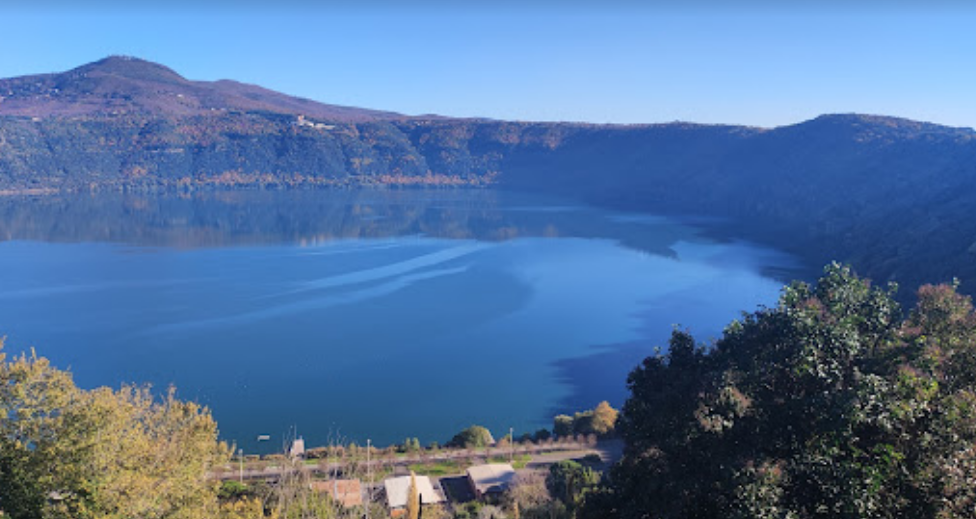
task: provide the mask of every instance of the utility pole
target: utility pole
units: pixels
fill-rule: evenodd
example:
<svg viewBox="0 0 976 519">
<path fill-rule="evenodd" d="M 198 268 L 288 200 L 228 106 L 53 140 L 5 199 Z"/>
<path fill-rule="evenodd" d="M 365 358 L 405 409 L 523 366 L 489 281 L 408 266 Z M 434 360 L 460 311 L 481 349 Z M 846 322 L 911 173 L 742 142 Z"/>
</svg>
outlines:
<svg viewBox="0 0 976 519">
<path fill-rule="evenodd" d="M 365 519 L 369 519 L 369 513 L 371 502 L 372 481 L 370 459 L 371 444 L 371 440 L 367 438 L 367 500 L 365 508 Z"/>
<path fill-rule="evenodd" d="M 510 442 L 510 464 L 513 464 L 514 454 L 514 447 L 515 449 L 514 442 L 515 442 L 514 435 L 514 431 L 513 427 L 510 427 L 510 432 L 509 436 Z"/>
<path fill-rule="evenodd" d="M 244 458 L 243 454 L 243 450 L 242 448 L 238 450 L 239 460 L 239 482 L 243 484 L 243 464 Z"/>
</svg>

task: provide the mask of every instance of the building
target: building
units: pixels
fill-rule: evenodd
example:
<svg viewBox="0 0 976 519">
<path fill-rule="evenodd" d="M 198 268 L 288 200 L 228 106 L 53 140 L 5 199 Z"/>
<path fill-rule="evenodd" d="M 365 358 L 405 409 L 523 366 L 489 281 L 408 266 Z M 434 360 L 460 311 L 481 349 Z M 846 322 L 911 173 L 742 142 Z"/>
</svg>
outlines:
<svg viewBox="0 0 976 519">
<path fill-rule="evenodd" d="M 473 466 L 467 469 L 466 473 L 469 484 L 476 498 L 483 499 L 499 495 L 509 488 L 516 475 L 515 471 L 510 464 L 488 464 L 484 465 Z"/>
<path fill-rule="evenodd" d="M 411 476 L 402 476 L 384 480 L 384 484 L 388 506 L 391 510 L 395 510 L 406 507 L 409 491 Z M 415 476 L 416 480 L 417 489 L 423 504 L 433 504 L 445 502 L 443 496 L 435 490 L 429 477 L 425 476 Z"/>
<path fill-rule="evenodd" d="M 295 457 L 304 457 L 305 453 L 305 443 L 303 437 L 299 437 L 293 441 L 289 451 L 289 455 L 294 458 Z"/>
<path fill-rule="evenodd" d="M 339 480 L 317 481 L 312 481 L 311 486 L 313 491 L 327 493 L 344 507 L 347 508 L 355 506 L 359 506 L 363 504 L 362 486 L 360 480 L 356 479 L 337 479 Z"/>
</svg>

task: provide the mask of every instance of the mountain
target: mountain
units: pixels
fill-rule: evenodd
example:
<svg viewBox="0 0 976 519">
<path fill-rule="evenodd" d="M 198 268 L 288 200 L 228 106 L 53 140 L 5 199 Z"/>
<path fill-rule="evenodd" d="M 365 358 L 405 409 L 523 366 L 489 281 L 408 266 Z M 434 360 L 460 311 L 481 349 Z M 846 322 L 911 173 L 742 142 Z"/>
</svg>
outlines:
<svg viewBox="0 0 976 519">
<path fill-rule="evenodd" d="M 976 131 L 896 118 L 855 114 L 827 115 L 793 125 L 774 128 L 690 124 L 614 125 L 514 122 L 403 115 L 322 104 L 230 81 L 191 82 L 167 67 L 132 58 L 112 57 L 63 73 L 0 80 L 0 191 L 117 189 L 129 191 L 382 185 L 487 185 L 560 194 L 619 209 L 715 217 L 714 232 L 769 243 L 797 254 L 810 266 L 836 259 L 849 262 L 876 282 L 895 281 L 910 286 L 962 277 L 964 291 L 976 286 L 976 221 L 970 215 L 976 204 Z"/>
<path fill-rule="evenodd" d="M 263 111 L 285 114 L 298 114 L 338 121 L 357 122 L 403 118 L 401 114 L 324 104 L 289 96 L 253 85 L 227 80 L 212 82 L 190 81 L 165 66 L 129 56 L 113 56 L 61 73 L 36 75 L 0 80 L 0 115 L 39 117 L 65 117 L 138 114 L 164 117 L 203 115 L 214 112 Z"/>
</svg>

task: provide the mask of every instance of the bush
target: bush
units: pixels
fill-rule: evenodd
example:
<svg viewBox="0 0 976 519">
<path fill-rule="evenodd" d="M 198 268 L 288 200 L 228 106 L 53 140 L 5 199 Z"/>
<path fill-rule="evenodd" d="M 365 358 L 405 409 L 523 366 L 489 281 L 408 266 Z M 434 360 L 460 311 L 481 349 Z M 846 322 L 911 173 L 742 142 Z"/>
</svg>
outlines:
<svg viewBox="0 0 976 519">
<path fill-rule="evenodd" d="M 489 446 L 493 444 L 494 440 L 490 432 L 484 427 L 476 425 L 472 425 L 456 435 L 448 442 L 447 446 L 458 448 L 481 448 Z"/>
</svg>

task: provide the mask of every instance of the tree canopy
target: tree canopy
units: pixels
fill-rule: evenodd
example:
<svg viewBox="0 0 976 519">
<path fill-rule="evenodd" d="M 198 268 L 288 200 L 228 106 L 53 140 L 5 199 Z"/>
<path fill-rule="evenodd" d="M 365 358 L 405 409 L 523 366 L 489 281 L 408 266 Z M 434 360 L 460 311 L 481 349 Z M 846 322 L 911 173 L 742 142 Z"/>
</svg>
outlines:
<svg viewBox="0 0 976 519">
<path fill-rule="evenodd" d="M 479 448 L 489 446 L 494 443 L 493 437 L 488 429 L 482 426 L 476 425 L 472 425 L 455 435 L 447 444 L 449 447 L 470 448 Z"/>
<path fill-rule="evenodd" d="M 596 485 L 599 480 L 599 474 L 573 460 L 564 460 L 551 465 L 546 480 L 546 485 L 553 499 L 559 501 L 570 517 L 574 517 L 576 510 L 582 501 L 587 491 Z"/>
<path fill-rule="evenodd" d="M 606 401 L 602 401 L 593 409 L 575 413 L 573 416 L 561 414 L 554 417 L 553 432 L 559 437 L 571 436 L 575 434 L 582 434 L 587 435 L 592 434 L 602 437 L 613 436 L 619 411 L 615 409 Z"/>
<path fill-rule="evenodd" d="M 706 518 L 727 517 L 755 518 L 898 517 L 927 518 L 973 517 L 976 504 L 976 337 L 976 316 L 969 298 L 958 294 L 954 286 L 926 286 L 919 289 L 917 306 L 905 317 L 893 298 L 894 287 L 883 290 L 856 276 L 849 268 L 833 264 L 815 286 L 796 282 L 785 288 L 776 307 L 761 309 L 729 324 L 721 338 L 712 346 L 698 345 L 687 331 L 674 330 L 667 354 L 647 358 L 627 378 L 631 395 L 623 409 L 617 427 L 626 443 L 624 458 L 613 470 L 608 490 L 587 506 L 605 517 Z"/>
<path fill-rule="evenodd" d="M 207 479 L 208 469 L 226 459 L 227 449 L 217 441 L 217 427 L 208 410 L 193 403 L 178 400 L 172 390 L 159 400 L 145 387 L 124 386 L 118 390 L 103 388 L 88 391 L 76 387 L 69 372 L 56 369 L 43 357 L 20 355 L 8 363 L 0 350 L 0 511 L 14 519 L 65 518 L 213 518 L 217 509 L 216 482 Z"/>
</svg>

